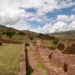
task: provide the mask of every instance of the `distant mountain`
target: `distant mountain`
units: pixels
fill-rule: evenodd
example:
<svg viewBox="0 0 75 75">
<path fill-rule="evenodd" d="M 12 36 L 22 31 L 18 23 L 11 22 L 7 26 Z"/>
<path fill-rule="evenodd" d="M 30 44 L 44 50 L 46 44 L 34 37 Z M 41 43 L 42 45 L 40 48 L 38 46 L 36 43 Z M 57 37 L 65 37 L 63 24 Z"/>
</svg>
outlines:
<svg viewBox="0 0 75 75">
<path fill-rule="evenodd" d="M 74 34 L 75 32 L 75 30 L 69 30 L 71 31 L 66 31 L 62 32 L 64 31 L 60 32 L 50 33 L 53 35 L 61 35 L 66 34 L 64 35 Z"/>
<path fill-rule="evenodd" d="M 50 34 L 51 35 L 52 35 L 58 38 L 63 39 L 75 39 L 75 30 L 70 30 L 70 31 L 58 32 Z"/>
<path fill-rule="evenodd" d="M 0 35 L 2 35 L 6 33 L 4 32 L 11 31 L 15 31 L 17 33 L 15 34 L 23 35 L 28 33 L 32 33 L 37 34 L 37 33 L 27 30 L 19 30 L 9 27 L 5 27 L 7 26 L 0 25 Z"/>
<path fill-rule="evenodd" d="M 0 25 L 0 35 L 4 38 L 8 38 L 4 36 L 6 36 L 6 32 L 9 31 L 14 31 L 15 33 L 16 34 L 12 37 L 15 39 L 15 38 L 18 39 L 22 39 L 30 37 L 34 36 L 33 37 L 35 36 L 35 38 L 39 39 L 37 38 L 42 39 L 55 39 L 55 37 L 53 36 L 51 36 L 47 34 L 38 33 L 27 30 L 19 30 L 9 27 L 5 27 L 7 26 Z M 18 36 L 19 36 L 19 37 L 18 38 Z"/>
</svg>

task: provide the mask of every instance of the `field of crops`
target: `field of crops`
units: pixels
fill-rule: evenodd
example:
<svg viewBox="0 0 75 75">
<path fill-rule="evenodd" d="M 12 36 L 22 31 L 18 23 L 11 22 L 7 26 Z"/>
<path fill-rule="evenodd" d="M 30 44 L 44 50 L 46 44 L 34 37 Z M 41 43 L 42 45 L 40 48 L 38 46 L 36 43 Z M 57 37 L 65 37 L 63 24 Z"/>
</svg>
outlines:
<svg viewBox="0 0 75 75">
<path fill-rule="evenodd" d="M 3 44 L 3 46 L 0 46 L 0 75 L 18 75 L 19 66 L 20 60 L 20 58 L 21 48 L 22 50 L 21 45 L 15 44 Z"/>
</svg>

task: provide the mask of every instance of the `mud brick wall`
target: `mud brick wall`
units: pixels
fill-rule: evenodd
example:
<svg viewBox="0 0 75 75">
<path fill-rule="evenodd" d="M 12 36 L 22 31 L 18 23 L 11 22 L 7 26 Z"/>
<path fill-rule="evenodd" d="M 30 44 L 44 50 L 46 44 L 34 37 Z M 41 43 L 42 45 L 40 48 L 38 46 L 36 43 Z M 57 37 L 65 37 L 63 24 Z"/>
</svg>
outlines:
<svg viewBox="0 0 75 75">
<path fill-rule="evenodd" d="M 64 70 L 63 72 L 62 68 L 51 67 L 51 65 L 49 69 L 47 67 L 47 69 L 49 73 L 49 75 L 65 75 Z"/>
<path fill-rule="evenodd" d="M 57 68 L 52 66 L 47 55 L 46 56 L 45 50 L 43 50 L 39 48 L 40 50 L 39 49 L 40 54 L 39 52 L 39 57 L 41 58 L 41 62 L 43 62 L 45 66 L 45 67 L 47 70 L 49 75 L 64 75 L 65 74 L 62 68 Z"/>
<path fill-rule="evenodd" d="M 0 39 L 0 41 L 4 42 L 5 43 L 9 43 L 18 44 L 22 44 L 24 42 L 16 41 L 5 39 Z"/>
<path fill-rule="evenodd" d="M 38 56 L 42 63 L 43 62 L 45 66 L 45 67 L 48 72 L 49 75 L 65 75 L 65 73 L 62 68 L 59 68 L 54 66 L 52 66 L 52 64 L 50 63 L 49 57 L 48 57 L 48 52 L 46 52 L 46 48 L 40 46 L 38 47 L 38 44 L 36 44 L 36 46 L 35 46 L 36 48 L 35 49 L 36 49 L 36 52 Z M 38 42 L 37 42 L 38 43 Z M 40 42 L 39 43 L 40 43 Z M 39 45 L 40 45 L 40 44 Z"/>
<path fill-rule="evenodd" d="M 64 57 L 59 50 L 56 49 L 53 53 L 51 60 L 53 64 L 54 64 L 58 67 L 64 68 L 62 67 L 64 67 L 64 63 L 65 61 Z"/>
<path fill-rule="evenodd" d="M 71 65 L 75 64 L 75 55 L 73 54 L 69 54 L 67 55 L 68 54 L 64 55 L 66 62 L 70 65 Z"/>
<path fill-rule="evenodd" d="M 59 67 L 63 68 L 64 66 L 64 61 L 65 61 L 63 56 L 61 55 L 53 54 L 51 60 L 53 64 L 54 64 L 58 67 Z"/>
<path fill-rule="evenodd" d="M 73 65 L 68 66 L 68 75 L 75 75 L 75 64 Z"/>
<path fill-rule="evenodd" d="M 20 63 L 19 74 L 17 75 L 26 75 L 26 60 L 25 62 L 26 58 L 25 47 L 25 43 L 23 43 L 22 46 L 22 50 L 20 58 Z"/>
</svg>

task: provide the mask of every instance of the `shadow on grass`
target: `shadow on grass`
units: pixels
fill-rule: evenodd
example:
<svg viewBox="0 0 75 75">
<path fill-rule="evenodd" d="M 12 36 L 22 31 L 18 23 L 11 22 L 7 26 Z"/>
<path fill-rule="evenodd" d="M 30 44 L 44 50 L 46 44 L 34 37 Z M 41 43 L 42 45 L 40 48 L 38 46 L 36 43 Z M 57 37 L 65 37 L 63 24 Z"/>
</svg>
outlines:
<svg viewBox="0 0 75 75">
<path fill-rule="evenodd" d="M 29 64 L 28 56 L 28 52 L 27 51 L 28 51 L 26 47 L 25 53 L 26 52 L 26 75 L 32 75 L 30 74 L 34 71 L 33 70 Z"/>
</svg>

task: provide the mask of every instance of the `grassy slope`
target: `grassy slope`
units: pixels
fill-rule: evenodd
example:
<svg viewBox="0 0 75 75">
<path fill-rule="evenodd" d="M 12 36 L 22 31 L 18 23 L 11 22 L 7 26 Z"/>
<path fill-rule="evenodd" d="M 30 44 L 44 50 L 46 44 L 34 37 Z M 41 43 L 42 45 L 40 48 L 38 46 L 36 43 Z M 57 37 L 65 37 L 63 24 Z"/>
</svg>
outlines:
<svg viewBox="0 0 75 75">
<path fill-rule="evenodd" d="M 19 61 L 20 63 L 19 59 L 20 60 L 21 46 L 16 44 L 12 45 L 14 44 L 5 44 L 2 46 L 0 46 L 0 75 L 17 75 L 19 66 Z"/>
</svg>

